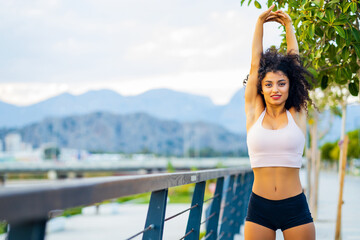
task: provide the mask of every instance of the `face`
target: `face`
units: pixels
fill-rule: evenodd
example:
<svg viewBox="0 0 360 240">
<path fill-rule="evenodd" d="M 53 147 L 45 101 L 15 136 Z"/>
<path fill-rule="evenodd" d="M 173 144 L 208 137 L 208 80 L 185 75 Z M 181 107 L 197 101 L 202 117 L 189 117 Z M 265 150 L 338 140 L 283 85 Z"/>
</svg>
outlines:
<svg viewBox="0 0 360 240">
<path fill-rule="evenodd" d="M 279 71 L 275 72 L 268 72 L 265 76 L 261 83 L 262 90 L 261 93 L 263 94 L 266 104 L 275 105 L 280 105 L 285 104 L 286 101 L 288 97 L 289 91 L 289 87 L 290 83 L 288 78 L 282 71 Z"/>
</svg>

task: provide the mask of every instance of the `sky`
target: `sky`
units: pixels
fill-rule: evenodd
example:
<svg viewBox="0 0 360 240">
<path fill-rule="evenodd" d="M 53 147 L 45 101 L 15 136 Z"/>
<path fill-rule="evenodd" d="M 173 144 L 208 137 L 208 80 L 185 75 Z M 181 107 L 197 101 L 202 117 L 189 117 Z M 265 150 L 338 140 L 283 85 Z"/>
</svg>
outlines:
<svg viewBox="0 0 360 240">
<path fill-rule="evenodd" d="M 261 1 L 263 9 L 256 9 L 253 4 L 240 7 L 240 0 L 173 0 L 169 1 L 149 0 L 50 0 L 18 1 L 0 1 L 0 101 L 19 105 L 29 105 L 65 92 L 80 94 L 90 90 L 111 89 L 125 96 L 136 95 L 152 89 L 166 88 L 210 97 L 216 105 L 226 104 L 239 89 L 250 68 L 251 46 L 252 37 L 256 20 L 260 13 L 266 9 L 265 1 Z M 264 31 L 264 48 L 280 45 L 282 29 L 278 23 L 266 23 Z"/>
</svg>

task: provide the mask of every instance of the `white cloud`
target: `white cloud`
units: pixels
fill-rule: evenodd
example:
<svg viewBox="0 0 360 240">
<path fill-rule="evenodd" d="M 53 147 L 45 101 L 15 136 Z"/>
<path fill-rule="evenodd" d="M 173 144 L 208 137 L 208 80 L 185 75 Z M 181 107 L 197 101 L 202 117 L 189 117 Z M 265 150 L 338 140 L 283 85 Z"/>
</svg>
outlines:
<svg viewBox="0 0 360 240">
<path fill-rule="evenodd" d="M 208 1 L 185 2 L 180 0 L 168 2 L 152 0 L 120 1 L 111 0 L 97 1 L 80 0 L 76 1 L 39 0 L 31 2 L 0 1 L 0 13 L 6 21 L 0 22 L 0 30 L 2 34 L 0 41 L 0 99 L 21 104 L 29 104 L 64 91 L 81 92 L 92 89 L 111 88 L 125 95 L 136 94 L 153 88 L 166 87 L 177 90 L 188 91 L 210 96 L 216 103 L 225 103 L 239 87 L 249 67 L 253 29 L 257 17 L 262 10 L 258 10 L 254 7 L 239 7 L 239 1 L 230 2 Z M 280 31 L 275 24 L 266 24 L 264 45 L 280 44 Z"/>
</svg>

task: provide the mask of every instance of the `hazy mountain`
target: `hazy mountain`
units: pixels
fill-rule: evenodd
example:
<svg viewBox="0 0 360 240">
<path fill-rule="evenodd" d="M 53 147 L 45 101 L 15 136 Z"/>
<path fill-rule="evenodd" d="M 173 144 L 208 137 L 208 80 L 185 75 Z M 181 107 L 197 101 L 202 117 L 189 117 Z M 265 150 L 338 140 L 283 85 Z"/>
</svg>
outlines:
<svg viewBox="0 0 360 240">
<path fill-rule="evenodd" d="M 91 113 L 97 111 L 105 111 L 113 113 L 119 113 L 123 114 L 141 112 L 147 112 L 153 116 L 165 119 L 184 121 L 207 120 L 208 114 L 216 107 L 208 97 L 199 96 L 186 93 L 178 92 L 166 89 L 152 90 L 136 96 L 125 97 L 113 91 L 109 90 L 90 91 L 84 94 L 76 96 L 66 93 L 57 96 L 30 106 L 20 107 L 0 102 L 0 112 L 3 112 L 0 122 L 0 127 L 17 127 L 34 122 L 40 121 L 46 117 L 57 116 L 69 116 L 79 114 Z"/>
<path fill-rule="evenodd" d="M 176 121 L 166 120 L 160 120 L 143 113 L 120 115 L 102 112 L 59 118 L 48 118 L 38 123 L 31 124 L 17 130 L 22 136 L 23 141 L 32 144 L 35 148 L 39 147 L 43 143 L 55 143 L 61 147 L 66 147 L 84 149 L 95 151 L 103 151 L 133 153 L 142 151 L 146 149 L 152 152 L 164 154 L 181 155 L 185 153 L 190 149 L 200 150 L 206 148 L 211 148 L 219 152 L 246 152 L 246 147 L 245 136 L 232 133 L 220 126 L 213 124 L 203 122 L 187 123 L 180 123 Z M 9 131 L 0 128 L 0 138 L 3 138 Z"/>
<path fill-rule="evenodd" d="M 24 107 L 20 107 L 0 102 L 0 111 L 2 114 L 0 120 L 0 127 L 21 127 L 27 124 L 40 121 L 47 117 L 61 117 L 105 111 L 110 113 L 119 114 L 131 114 L 139 112 L 143 112 L 160 119 L 186 122 L 203 121 L 218 124 L 233 132 L 244 134 L 246 133 L 246 126 L 244 106 L 244 88 L 236 92 L 228 104 L 219 106 L 213 104 L 210 98 L 166 89 L 160 89 L 152 90 L 136 96 L 122 96 L 114 91 L 108 90 L 90 91 L 82 95 L 76 96 L 66 93 L 36 104 Z M 327 141 L 334 141 L 339 138 L 340 134 L 341 120 L 339 117 L 330 117 L 329 111 L 324 111 L 320 116 L 321 121 L 319 129 L 323 130 L 331 126 L 330 131 L 320 143 Z M 347 131 L 360 127 L 360 105 L 348 105 L 347 124 Z"/>
</svg>

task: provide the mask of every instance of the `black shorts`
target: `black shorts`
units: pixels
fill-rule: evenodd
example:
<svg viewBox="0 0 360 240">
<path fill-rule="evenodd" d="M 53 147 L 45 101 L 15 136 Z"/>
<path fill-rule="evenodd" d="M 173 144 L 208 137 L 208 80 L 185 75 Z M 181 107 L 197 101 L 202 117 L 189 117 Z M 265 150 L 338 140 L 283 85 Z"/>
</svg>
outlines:
<svg viewBox="0 0 360 240">
<path fill-rule="evenodd" d="M 289 198 L 278 200 L 272 200 L 264 198 L 252 192 L 250 196 L 246 220 L 247 221 L 253 222 L 276 231 L 277 229 L 281 229 L 283 231 L 290 228 L 308 223 L 313 222 L 306 199 L 304 193 Z"/>
</svg>

